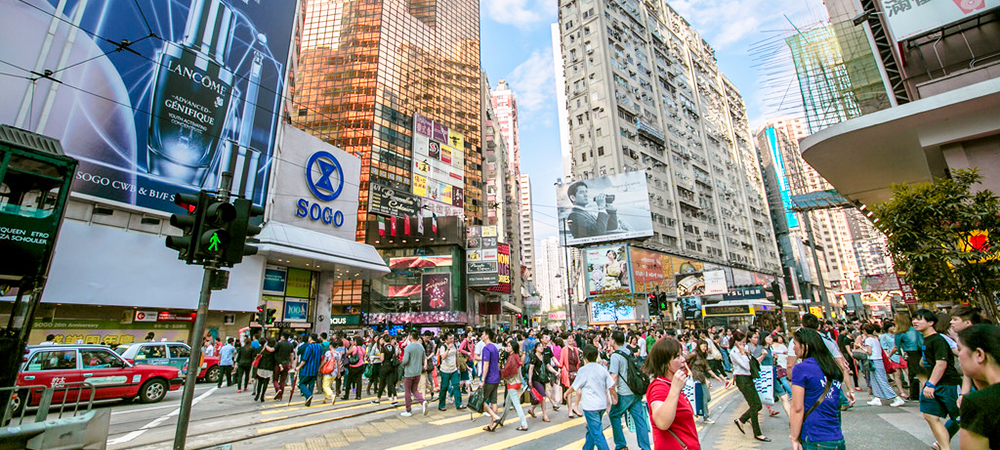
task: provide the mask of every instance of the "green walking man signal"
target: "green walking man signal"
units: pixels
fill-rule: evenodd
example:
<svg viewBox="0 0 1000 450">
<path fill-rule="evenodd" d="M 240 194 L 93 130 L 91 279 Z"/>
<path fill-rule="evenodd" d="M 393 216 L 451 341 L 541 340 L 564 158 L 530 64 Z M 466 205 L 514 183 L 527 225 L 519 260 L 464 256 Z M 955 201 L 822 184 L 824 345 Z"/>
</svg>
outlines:
<svg viewBox="0 0 1000 450">
<path fill-rule="evenodd" d="M 218 233 L 213 233 L 210 239 L 210 242 L 209 251 L 216 251 L 218 250 L 218 246 L 221 241 L 218 235 Z"/>
<path fill-rule="evenodd" d="M 214 194 L 202 190 L 196 194 L 177 193 L 173 201 L 183 209 L 186 213 L 171 215 L 170 224 L 181 229 L 183 235 L 167 237 L 166 242 L 167 247 L 178 251 L 179 258 L 189 264 L 207 265 L 212 264 L 223 267 L 231 267 L 241 262 L 244 256 L 255 255 L 257 251 L 255 235 L 262 230 L 259 217 L 263 215 L 265 209 L 254 205 L 250 199 L 237 198 L 233 203 L 223 201 Z"/>
</svg>

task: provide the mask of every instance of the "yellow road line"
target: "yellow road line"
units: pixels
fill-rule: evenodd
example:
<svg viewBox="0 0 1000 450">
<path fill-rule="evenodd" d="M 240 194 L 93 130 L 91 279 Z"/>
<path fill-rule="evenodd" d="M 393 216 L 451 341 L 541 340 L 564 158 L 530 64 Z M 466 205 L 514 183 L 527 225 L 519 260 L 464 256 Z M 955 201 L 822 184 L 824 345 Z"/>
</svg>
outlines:
<svg viewBox="0 0 1000 450">
<path fill-rule="evenodd" d="M 584 438 L 573 442 L 569 444 L 559 448 L 554 450 L 577 450 L 581 449 L 585 442 L 586 438 Z M 604 432 L 605 439 L 613 438 L 613 431 L 611 427 L 608 427 Z"/>
<path fill-rule="evenodd" d="M 428 423 L 432 425 L 445 425 L 460 422 L 464 420 L 470 420 L 471 414 L 468 412 L 454 417 L 442 419 L 437 420 L 429 422 Z"/>
<path fill-rule="evenodd" d="M 708 408 L 710 409 L 720 402 L 722 400 L 728 397 L 734 393 L 734 392 L 738 392 L 738 389 L 734 389 L 730 388 L 723 394 L 719 395 L 708 404 Z"/>
<path fill-rule="evenodd" d="M 514 438 L 509 439 L 493 444 L 486 446 L 478 447 L 478 450 L 500 450 L 505 449 L 541 438 L 573 427 L 580 426 L 585 427 L 586 422 L 579 420 L 571 420 L 555 425 L 551 425 L 540 430 L 528 433 L 524 433 Z M 582 440 L 580 444 L 582 447 Z"/>
<path fill-rule="evenodd" d="M 413 450 L 420 449 L 436 445 L 443 444 L 473 436 L 477 434 L 486 432 L 480 427 L 474 427 L 470 429 L 458 432 L 443 435 L 428 439 L 391 448 L 386 450 Z"/>
</svg>

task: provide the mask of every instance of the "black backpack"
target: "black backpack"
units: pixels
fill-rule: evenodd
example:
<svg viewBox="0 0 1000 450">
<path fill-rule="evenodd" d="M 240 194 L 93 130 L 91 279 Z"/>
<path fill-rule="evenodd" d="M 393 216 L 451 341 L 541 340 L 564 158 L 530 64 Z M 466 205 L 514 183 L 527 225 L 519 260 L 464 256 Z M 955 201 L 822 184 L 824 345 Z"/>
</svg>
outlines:
<svg viewBox="0 0 1000 450">
<path fill-rule="evenodd" d="M 640 399 L 645 394 L 650 383 L 649 376 L 643 372 L 632 356 L 616 349 L 615 353 L 625 358 L 628 366 L 628 375 L 624 380 L 630 391 Z"/>
</svg>

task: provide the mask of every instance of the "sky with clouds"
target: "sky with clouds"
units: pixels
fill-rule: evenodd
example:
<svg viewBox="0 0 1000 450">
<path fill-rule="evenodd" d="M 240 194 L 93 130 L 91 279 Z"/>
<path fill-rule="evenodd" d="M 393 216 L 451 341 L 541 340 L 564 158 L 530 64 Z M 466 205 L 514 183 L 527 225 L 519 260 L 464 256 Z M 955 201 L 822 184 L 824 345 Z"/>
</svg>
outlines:
<svg viewBox="0 0 1000 450">
<path fill-rule="evenodd" d="M 557 235 L 555 181 L 561 174 L 558 123 L 550 25 L 557 21 L 557 0 L 481 0 L 481 63 L 493 87 L 502 79 L 507 81 L 516 95 L 518 104 L 521 157 L 521 172 L 531 176 L 536 239 Z M 773 102 L 768 101 L 775 89 L 755 66 L 761 62 L 752 58 L 751 49 L 763 41 L 787 35 L 794 26 L 803 27 L 828 19 L 822 0 L 681 0 L 668 2 L 679 13 L 715 48 L 720 68 L 741 92 L 747 105 L 751 124 L 759 124 L 772 115 Z"/>
</svg>

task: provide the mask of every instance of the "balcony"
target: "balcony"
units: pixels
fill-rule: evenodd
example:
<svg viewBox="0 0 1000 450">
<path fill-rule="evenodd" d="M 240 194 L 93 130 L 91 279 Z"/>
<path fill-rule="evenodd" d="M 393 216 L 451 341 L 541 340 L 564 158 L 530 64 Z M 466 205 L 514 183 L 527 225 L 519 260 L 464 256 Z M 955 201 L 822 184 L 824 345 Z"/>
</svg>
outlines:
<svg viewBox="0 0 1000 450">
<path fill-rule="evenodd" d="M 662 145 L 666 144 L 666 138 L 664 133 L 653 126 L 638 118 L 634 122 L 639 133 Z"/>
</svg>

